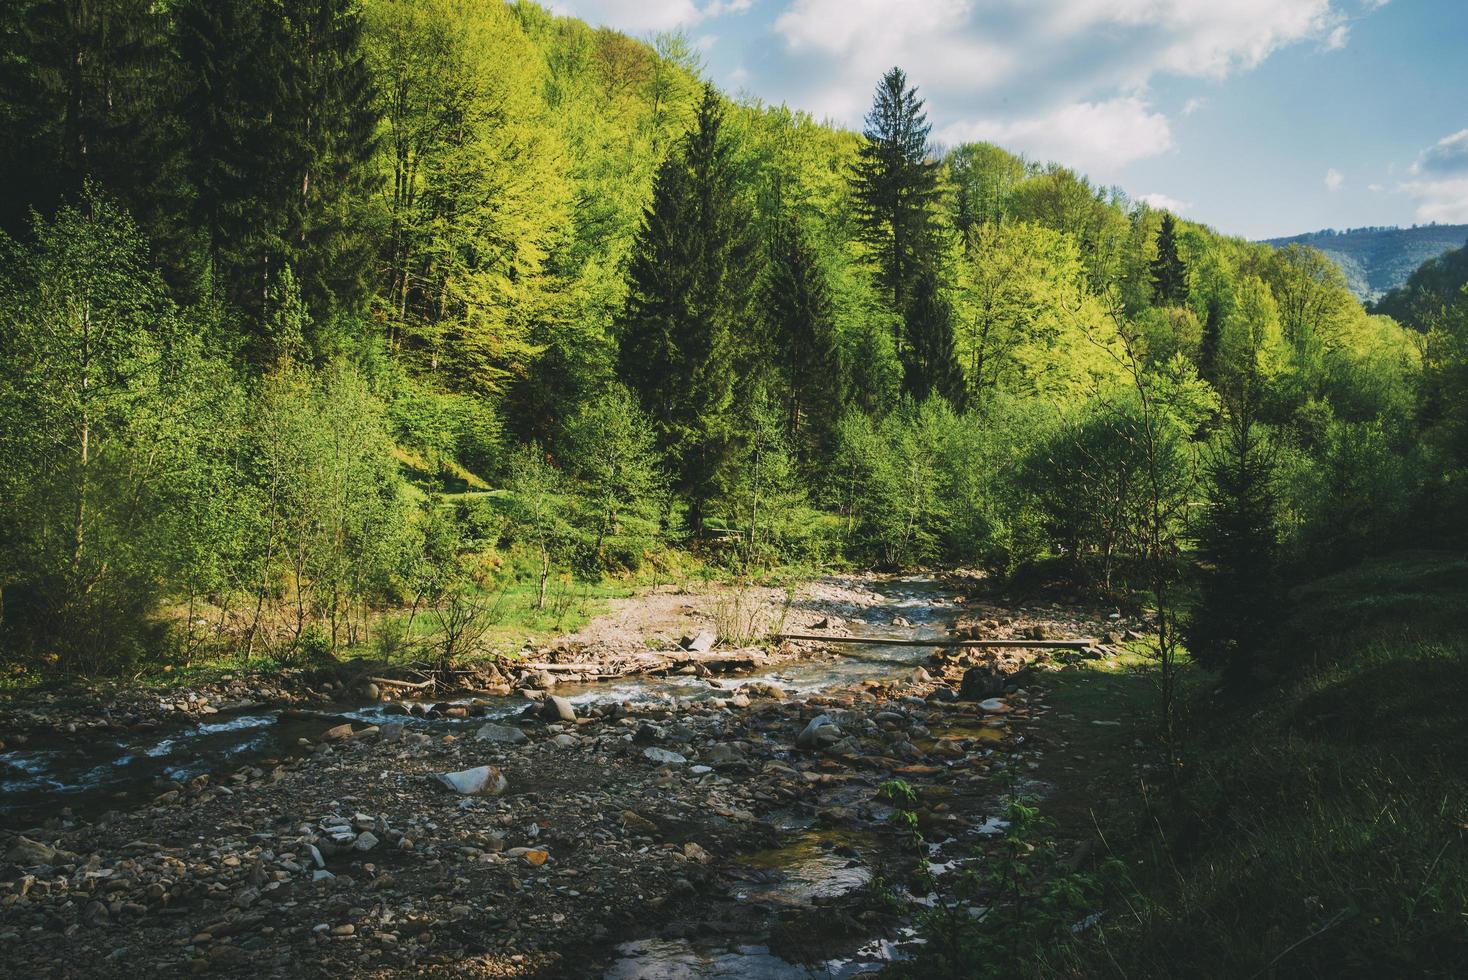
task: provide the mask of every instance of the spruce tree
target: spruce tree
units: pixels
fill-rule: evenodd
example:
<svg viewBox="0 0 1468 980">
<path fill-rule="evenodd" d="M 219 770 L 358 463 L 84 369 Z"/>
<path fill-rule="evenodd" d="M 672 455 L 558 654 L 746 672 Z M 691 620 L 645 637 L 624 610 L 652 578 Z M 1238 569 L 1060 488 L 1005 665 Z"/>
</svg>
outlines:
<svg viewBox="0 0 1468 980">
<path fill-rule="evenodd" d="M 1221 304 L 1216 296 L 1208 301 L 1206 316 L 1202 330 L 1199 355 L 1199 376 L 1216 385 L 1219 377 L 1218 363 L 1222 326 L 1222 317 Z"/>
<path fill-rule="evenodd" d="M 962 369 L 957 358 L 951 306 L 943 295 L 937 271 L 926 262 L 920 269 L 914 282 L 905 318 L 908 343 L 902 352 L 904 372 L 904 392 L 920 403 L 933 396 L 943 397 L 956 410 L 962 410 L 966 388 Z"/>
<path fill-rule="evenodd" d="M 620 323 L 620 370 L 653 422 L 662 448 L 673 464 L 676 488 L 689 500 L 689 523 L 695 535 L 701 535 L 711 502 L 720 494 L 730 451 L 735 382 L 734 332 L 746 326 L 756 269 L 750 206 L 739 183 L 733 147 L 723 130 L 724 110 L 716 89 L 706 85 L 694 127 L 661 166 L 655 180 L 653 196 L 636 239 L 629 272 L 629 295 Z"/>
<path fill-rule="evenodd" d="M 173 86 L 169 45 L 169 22 L 164 6 L 150 0 L 9 0 L 0 6 L 0 185 L 6 190 L 0 203 L 0 228 L 19 237 L 29 231 L 31 209 L 50 215 L 63 199 L 78 201 L 88 180 L 104 187 L 154 234 L 163 184 L 170 176 L 168 123 Z"/>
<path fill-rule="evenodd" d="M 191 137 L 187 168 L 191 186 L 192 217 L 222 297 L 246 313 L 255 328 L 246 353 L 258 363 L 267 359 L 264 327 L 272 313 L 269 306 L 275 283 L 287 266 L 293 269 L 317 330 L 307 341 L 317 355 L 328 353 L 333 341 L 322 333 L 339 313 L 359 310 L 368 297 L 371 242 L 363 225 L 375 143 L 375 98 L 362 52 L 360 18 L 351 0 L 309 0 L 284 6 L 245 0 L 184 0 L 178 8 L 178 44 L 187 94 L 179 115 Z"/>
<path fill-rule="evenodd" d="M 864 240 L 875 253 L 881 285 L 890 293 L 896 311 L 905 311 L 911 285 L 937 244 L 932 209 L 938 195 L 938 170 L 928 158 L 929 126 L 922 102 L 901 68 L 891 68 L 879 82 L 852 179 L 856 213 Z"/>
<path fill-rule="evenodd" d="M 797 221 L 788 217 L 777 224 L 771 249 L 771 264 L 766 286 L 765 308 L 769 319 L 772 348 L 783 382 L 786 404 L 785 423 L 788 436 L 801 463 L 808 464 L 827 458 L 832 448 L 835 427 L 846 398 L 847 372 L 836 328 L 835 314 L 829 285 L 817 255 Z"/>
<path fill-rule="evenodd" d="M 1186 303 L 1188 292 L 1185 268 L 1177 248 L 1175 223 L 1171 213 L 1164 213 L 1157 239 L 1157 255 L 1151 264 L 1151 276 L 1154 300 L 1159 305 L 1180 306 Z"/>
<path fill-rule="evenodd" d="M 1200 663 L 1222 672 L 1228 685 L 1239 688 L 1251 681 L 1278 611 L 1277 544 L 1277 497 L 1274 485 L 1274 460 L 1263 434 L 1247 408 L 1236 407 L 1227 411 L 1222 437 L 1208 461 L 1209 502 L 1199 537 L 1199 553 L 1202 563 L 1199 604 L 1195 608 L 1188 631 L 1189 650 Z"/>
</svg>

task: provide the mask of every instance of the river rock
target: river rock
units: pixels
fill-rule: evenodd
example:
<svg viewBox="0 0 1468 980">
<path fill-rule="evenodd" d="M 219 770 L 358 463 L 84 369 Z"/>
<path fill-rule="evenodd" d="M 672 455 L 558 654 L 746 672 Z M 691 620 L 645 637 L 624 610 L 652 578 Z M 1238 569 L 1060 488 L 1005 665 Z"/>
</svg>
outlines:
<svg viewBox="0 0 1468 980">
<path fill-rule="evenodd" d="M 891 625 L 895 627 L 911 627 L 912 623 L 906 618 L 900 615 L 892 618 Z"/>
<path fill-rule="evenodd" d="M 991 665 L 984 664 L 972 667 L 965 671 L 960 685 L 959 698 L 963 700 L 979 701 L 1004 693 L 1006 680 L 1002 672 Z"/>
<path fill-rule="evenodd" d="M 372 832 L 368 831 L 361 834 L 357 837 L 353 845 L 354 849 L 359 851 L 366 852 L 371 850 L 379 844 L 379 840 Z"/>
<path fill-rule="evenodd" d="M 779 700 L 786 699 L 786 693 L 779 685 L 766 681 L 752 681 L 740 686 L 739 691 L 751 697 L 764 697 Z"/>
<path fill-rule="evenodd" d="M 15 841 L 5 855 L 5 862 L 25 867 L 30 867 L 52 864 L 61 852 L 43 843 L 21 836 Z"/>
<path fill-rule="evenodd" d="M 729 743 L 716 743 L 704 749 L 701 757 L 706 764 L 717 767 L 743 764 L 746 760 L 744 753 L 736 746 Z"/>
<path fill-rule="evenodd" d="M 576 719 L 576 711 L 571 702 L 564 698 L 552 695 L 546 698 L 542 705 L 540 712 L 542 718 L 548 720 L 574 723 Z"/>
<path fill-rule="evenodd" d="M 685 651 L 700 653 L 710 652 L 718 640 L 715 634 L 709 631 L 703 631 L 692 637 L 683 637 L 680 641 L 680 645 Z"/>
<path fill-rule="evenodd" d="M 814 749 L 833 744 L 841 739 L 842 733 L 827 714 L 821 714 L 812 719 L 802 731 L 796 740 L 797 747 L 804 749 Z"/>
<path fill-rule="evenodd" d="M 487 723 L 479 729 L 476 735 L 477 739 L 503 744 L 520 744 L 527 741 L 527 737 L 521 729 L 511 726 L 494 723 Z"/>
<path fill-rule="evenodd" d="M 651 746 L 644 749 L 642 754 L 645 758 L 658 764 L 686 764 L 687 758 L 676 752 L 658 747 Z"/>
<path fill-rule="evenodd" d="M 835 616 L 826 616 L 811 625 L 813 629 L 833 629 L 838 628 L 844 625 L 844 620 Z"/>
<path fill-rule="evenodd" d="M 981 711 L 990 714 L 1001 714 L 1008 713 L 1013 710 L 1010 705 L 1000 698 L 991 698 L 980 702 L 979 707 Z"/>
<path fill-rule="evenodd" d="M 496 796 L 502 794 L 508 787 L 508 782 L 498 767 L 481 766 L 456 772 L 436 773 L 432 776 L 445 786 L 462 795 L 485 795 Z"/>
<path fill-rule="evenodd" d="M 321 739 L 328 741 L 338 741 L 347 739 L 351 737 L 353 733 L 352 723 L 345 723 L 329 729 L 322 734 Z"/>
<path fill-rule="evenodd" d="M 917 684 L 922 684 L 931 682 L 933 678 L 931 674 L 922 666 L 918 666 L 911 671 L 908 678 L 910 683 Z"/>
</svg>

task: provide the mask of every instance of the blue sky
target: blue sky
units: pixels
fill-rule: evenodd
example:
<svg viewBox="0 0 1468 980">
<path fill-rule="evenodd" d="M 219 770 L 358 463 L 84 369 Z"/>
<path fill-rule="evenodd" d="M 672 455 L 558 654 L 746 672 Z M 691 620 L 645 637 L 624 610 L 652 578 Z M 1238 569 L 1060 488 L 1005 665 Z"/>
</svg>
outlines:
<svg viewBox="0 0 1468 980">
<path fill-rule="evenodd" d="M 551 0 L 551 8 L 638 35 L 681 29 L 700 45 L 709 77 L 723 88 L 801 109 L 858 128 L 879 75 L 892 64 L 902 65 L 927 100 L 935 137 L 948 143 L 985 138 L 1036 160 L 1054 159 L 1223 231 L 1258 238 L 1333 227 L 1468 220 L 1468 0 Z"/>
</svg>

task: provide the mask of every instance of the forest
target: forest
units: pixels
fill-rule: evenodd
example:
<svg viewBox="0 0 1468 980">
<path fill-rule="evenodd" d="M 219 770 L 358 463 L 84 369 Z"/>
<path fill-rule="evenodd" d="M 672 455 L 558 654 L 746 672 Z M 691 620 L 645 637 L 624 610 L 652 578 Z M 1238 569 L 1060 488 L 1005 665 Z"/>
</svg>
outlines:
<svg viewBox="0 0 1468 980">
<path fill-rule="evenodd" d="M 167 0 L 13 0 L 0 16 L 0 488 L 0 655 L 8 687 L 145 675 L 207 662 L 289 668 L 355 656 L 448 663 L 511 654 L 575 594 L 689 573 L 743 582 L 828 570 L 975 569 L 1019 593 L 1058 587 L 1153 616 L 1164 766 L 1181 767 L 1187 729 L 1204 726 L 1192 690 L 1229 707 L 1340 666 L 1327 626 L 1356 629 L 1406 587 L 1372 580 L 1331 620 L 1318 591 L 1386 555 L 1462 550 L 1468 528 L 1468 295 L 1451 252 L 1368 312 L 1336 266 L 1312 247 L 1254 244 L 1156 209 L 1054 162 L 1031 161 L 985 142 L 940 147 L 930 136 L 918 64 L 874 77 L 864 131 L 846 131 L 795 108 L 728 96 L 706 81 L 695 44 L 679 33 L 638 41 L 519 0 Z M 1209 925 L 1199 904 L 1132 924 L 1140 937 Z M 1419 908 L 1398 917 L 1400 954 L 1422 939 Z"/>
</svg>

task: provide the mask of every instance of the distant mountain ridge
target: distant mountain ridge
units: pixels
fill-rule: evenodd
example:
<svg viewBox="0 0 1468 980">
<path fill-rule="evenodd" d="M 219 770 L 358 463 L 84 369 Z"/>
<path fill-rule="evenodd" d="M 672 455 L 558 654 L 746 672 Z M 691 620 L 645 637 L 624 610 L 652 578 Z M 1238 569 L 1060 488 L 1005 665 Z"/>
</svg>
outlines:
<svg viewBox="0 0 1468 980">
<path fill-rule="evenodd" d="M 1468 224 L 1449 225 L 1432 224 L 1409 227 L 1365 227 L 1341 231 L 1329 229 L 1287 237 L 1264 240 L 1266 244 L 1281 246 L 1296 243 L 1315 247 L 1337 263 L 1344 273 L 1351 289 L 1362 302 L 1375 301 L 1391 290 L 1404 284 L 1412 273 L 1425 262 L 1450 249 L 1461 247 L 1468 239 Z"/>
</svg>

